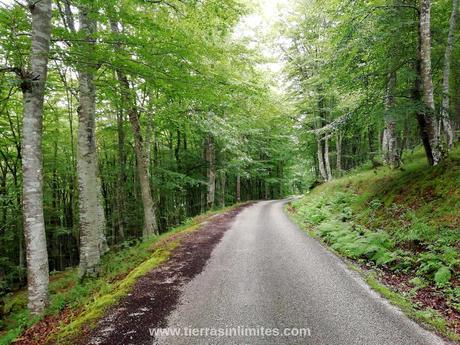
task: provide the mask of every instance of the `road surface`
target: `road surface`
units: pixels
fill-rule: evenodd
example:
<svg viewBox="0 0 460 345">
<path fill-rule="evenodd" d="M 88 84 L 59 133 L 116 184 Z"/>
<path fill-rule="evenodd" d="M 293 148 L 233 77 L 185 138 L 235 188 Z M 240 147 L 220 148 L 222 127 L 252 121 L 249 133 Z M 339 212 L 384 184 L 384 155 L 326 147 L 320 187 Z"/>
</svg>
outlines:
<svg viewBox="0 0 460 345">
<path fill-rule="evenodd" d="M 315 240 L 309 237 L 290 221 L 283 211 L 284 201 L 266 201 L 255 204 L 241 212 L 214 251 L 204 270 L 184 287 L 179 306 L 169 315 L 167 327 L 176 329 L 163 332 L 181 332 L 181 336 L 156 335 L 155 344 L 251 344 L 380 345 L 428 345 L 445 344 L 441 339 L 417 325 L 367 287 L 357 274 L 347 269 L 344 263 Z M 215 336 L 219 333 L 227 332 L 227 336 Z M 297 332 L 303 336 L 291 336 Z M 282 336 L 273 336 L 274 332 Z"/>
</svg>

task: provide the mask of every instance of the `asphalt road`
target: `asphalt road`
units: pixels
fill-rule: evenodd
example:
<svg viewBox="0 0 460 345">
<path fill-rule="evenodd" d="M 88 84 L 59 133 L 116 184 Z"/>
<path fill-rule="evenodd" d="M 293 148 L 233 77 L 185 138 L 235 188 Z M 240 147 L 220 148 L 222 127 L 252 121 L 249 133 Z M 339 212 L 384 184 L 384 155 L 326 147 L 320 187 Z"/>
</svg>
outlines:
<svg viewBox="0 0 460 345">
<path fill-rule="evenodd" d="M 168 327 L 176 327 L 182 332 L 182 336 L 158 336 L 154 343 L 163 344 L 253 344 L 382 345 L 428 345 L 445 344 L 440 338 L 423 329 L 371 290 L 356 273 L 347 269 L 344 263 L 315 240 L 309 237 L 292 223 L 283 212 L 283 201 L 269 201 L 255 204 L 238 215 L 235 222 L 215 249 L 203 272 L 185 285 L 179 305 L 168 318 Z M 286 328 L 286 332 L 304 332 L 307 336 L 270 336 L 267 332 L 284 334 Z M 226 332 L 232 336 L 214 336 L 216 332 Z M 194 332 L 203 336 L 184 336 L 185 332 L 190 335 Z M 264 332 L 265 336 L 253 336 L 257 331 L 260 335 Z M 237 333 L 249 336 L 233 336 Z"/>
</svg>

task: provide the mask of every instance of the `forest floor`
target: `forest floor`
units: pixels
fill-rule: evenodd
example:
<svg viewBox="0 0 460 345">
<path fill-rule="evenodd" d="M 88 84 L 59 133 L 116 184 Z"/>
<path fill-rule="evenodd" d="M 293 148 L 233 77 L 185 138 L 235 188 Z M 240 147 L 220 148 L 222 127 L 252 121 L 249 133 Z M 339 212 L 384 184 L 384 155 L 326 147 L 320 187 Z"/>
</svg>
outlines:
<svg viewBox="0 0 460 345">
<path fill-rule="evenodd" d="M 156 309 L 155 313 L 148 313 L 151 317 L 146 321 L 150 327 L 161 324 L 177 300 L 179 287 L 201 271 L 214 247 L 229 227 L 235 217 L 248 203 L 198 216 L 181 226 L 149 240 L 110 251 L 103 259 L 100 278 L 79 282 L 76 269 L 53 273 L 50 280 L 50 304 L 44 317 L 40 319 L 30 319 L 27 310 L 27 291 L 23 290 L 5 297 L 5 311 L 6 316 L 3 320 L 3 330 L 0 334 L 0 345 L 13 344 L 64 344 L 88 343 L 87 338 L 99 339 L 104 332 L 106 322 L 115 318 L 119 321 L 132 314 L 137 315 L 147 305 Z M 115 338 L 110 340 L 109 344 L 120 343 L 120 337 L 123 332 L 122 324 L 118 324 Z M 123 305 L 129 306 L 126 310 Z"/>
<path fill-rule="evenodd" d="M 452 340 L 460 341 L 460 212 L 460 148 L 456 148 L 445 163 L 437 167 L 429 167 L 421 150 L 406 154 L 402 168 L 393 170 L 383 167 L 375 169 L 369 166 L 349 173 L 343 177 L 316 187 L 309 193 L 289 206 L 290 213 L 295 221 L 311 235 L 319 239 L 338 254 L 348 259 L 366 278 L 368 284 L 406 312 L 410 316 Z"/>
</svg>

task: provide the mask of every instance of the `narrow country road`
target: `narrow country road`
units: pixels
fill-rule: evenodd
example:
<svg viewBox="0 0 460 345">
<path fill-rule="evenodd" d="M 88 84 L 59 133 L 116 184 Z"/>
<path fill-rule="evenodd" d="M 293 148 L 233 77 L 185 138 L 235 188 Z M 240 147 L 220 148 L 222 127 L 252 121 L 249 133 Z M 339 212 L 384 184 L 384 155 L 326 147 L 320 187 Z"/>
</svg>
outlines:
<svg viewBox="0 0 460 345">
<path fill-rule="evenodd" d="M 355 344 L 370 345 L 428 345 L 445 344 L 440 338 L 418 326 L 368 288 L 357 275 L 346 268 L 342 261 L 326 250 L 318 242 L 299 230 L 283 212 L 284 201 L 258 202 L 238 215 L 235 222 L 215 249 L 204 271 L 184 286 L 182 297 L 177 307 L 168 317 L 168 327 L 196 327 L 201 332 L 208 328 L 208 336 L 158 336 L 154 343 L 164 344 L 280 344 L 351 345 Z M 282 332 L 286 328 L 308 328 L 310 334 L 304 337 L 283 336 L 211 337 L 211 329 L 228 328 L 263 328 L 276 328 Z"/>
</svg>

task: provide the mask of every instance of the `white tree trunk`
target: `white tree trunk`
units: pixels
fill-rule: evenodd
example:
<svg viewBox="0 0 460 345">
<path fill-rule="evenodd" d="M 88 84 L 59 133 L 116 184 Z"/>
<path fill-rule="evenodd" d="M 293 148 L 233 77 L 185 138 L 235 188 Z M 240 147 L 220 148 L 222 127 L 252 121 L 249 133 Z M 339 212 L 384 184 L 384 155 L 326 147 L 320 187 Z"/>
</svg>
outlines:
<svg viewBox="0 0 460 345">
<path fill-rule="evenodd" d="M 434 110 L 435 106 L 434 104 L 433 85 L 432 79 L 431 58 L 431 0 L 421 0 L 420 28 L 421 42 L 420 52 L 421 58 L 422 77 L 423 93 L 423 101 L 429 108 Z"/>
<path fill-rule="evenodd" d="M 391 71 L 388 75 L 386 91 L 384 103 L 385 119 L 385 127 L 382 140 L 382 151 L 383 159 L 384 163 L 388 165 L 393 168 L 397 167 L 399 164 L 397 145 L 396 126 L 396 122 L 393 116 L 392 111 L 395 104 L 395 100 L 394 96 L 396 85 L 396 73 Z"/>
<path fill-rule="evenodd" d="M 23 180 L 23 205 L 24 229 L 26 244 L 28 287 L 28 307 L 31 313 L 36 315 L 42 313 L 48 301 L 49 270 L 45 228 L 43 210 L 43 184 L 42 161 L 42 130 L 44 97 L 51 32 L 51 0 L 42 0 L 31 3 L 29 7 L 32 15 L 32 36 L 31 40 L 30 69 L 23 78 L 21 86 L 23 93 L 24 110 L 23 125 L 22 152 Z"/>
<path fill-rule="evenodd" d="M 325 166 L 324 158 L 323 147 L 320 139 L 318 136 L 317 141 L 317 154 L 319 171 L 322 179 L 327 182 L 328 178 Z"/>
<path fill-rule="evenodd" d="M 323 140 L 325 141 L 324 146 L 324 159 L 325 169 L 326 173 L 327 181 L 331 181 L 332 180 L 332 176 L 330 163 L 329 154 L 329 140 L 330 139 L 326 138 Z"/>
<path fill-rule="evenodd" d="M 207 208 L 211 210 L 214 206 L 215 202 L 216 175 L 215 154 L 215 148 L 214 141 L 212 137 L 208 135 L 205 140 L 205 153 L 207 165 L 207 177 L 208 181 L 207 186 Z"/>
<path fill-rule="evenodd" d="M 94 83 L 94 76 L 96 68 L 90 64 L 90 60 L 78 66 L 79 82 L 78 133 L 77 168 L 79 195 L 80 256 L 79 273 L 81 277 L 94 277 L 98 275 L 99 271 L 100 257 L 107 249 L 105 234 L 106 223 L 102 203 L 101 182 L 99 178 L 98 160 L 96 143 L 95 122 L 96 91 Z M 96 29 L 96 24 L 93 20 L 89 8 L 81 6 L 79 9 L 80 13 L 80 30 L 85 36 L 86 44 L 81 44 L 81 48 L 88 51 L 94 47 L 93 35 Z"/>
<path fill-rule="evenodd" d="M 451 123 L 449 112 L 450 105 L 449 92 L 450 85 L 449 84 L 450 80 L 451 62 L 452 51 L 455 32 L 457 20 L 458 10 L 458 6 L 459 0 L 452 0 L 452 11 L 449 24 L 449 30 L 446 48 L 444 58 L 443 81 L 443 93 L 441 109 L 440 114 L 441 120 L 440 127 L 442 127 L 449 148 L 453 147 L 454 139 L 454 132 Z"/>
<path fill-rule="evenodd" d="M 151 141 L 153 129 L 153 118 L 154 112 L 153 114 L 154 109 L 149 109 L 146 114 L 147 118 L 147 126 L 145 134 L 145 151 L 147 166 L 148 173 L 150 178 L 151 173 L 150 168 L 151 164 L 149 164 L 151 161 Z M 150 97 L 150 102 L 152 102 L 152 100 Z"/>
<path fill-rule="evenodd" d="M 425 116 L 426 128 L 424 129 L 427 133 L 430 142 L 432 159 L 431 164 L 436 165 L 442 160 L 442 153 L 439 145 L 437 125 L 437 121 L 435 119 L 435 106 L 434 101 L 432 76 L 431 59 L 431 0 L 421 0 L 420 21 L 420 48 L 421 70 L 421 78 L 423 90 L 423 94 L 422 98 L 425 106 Z"/>
</svg>

